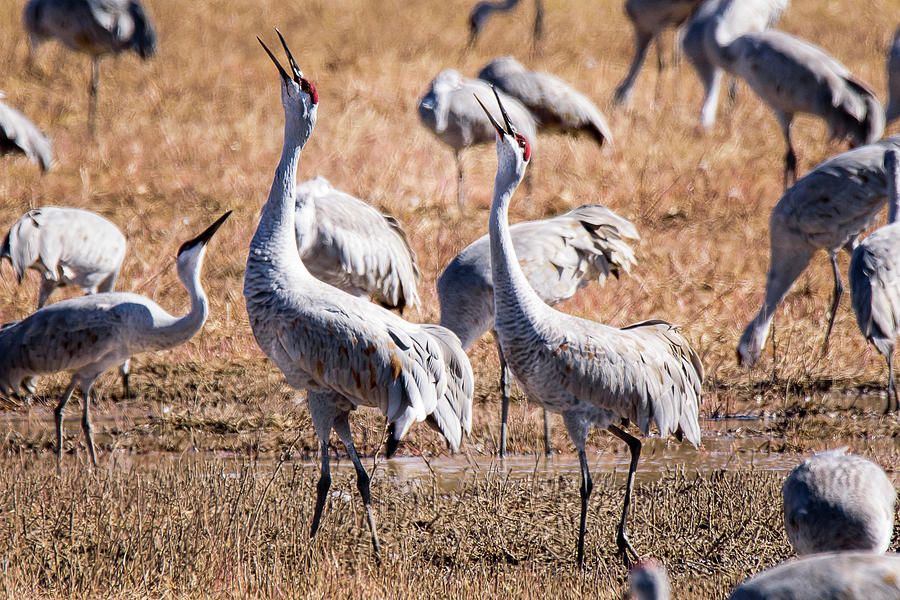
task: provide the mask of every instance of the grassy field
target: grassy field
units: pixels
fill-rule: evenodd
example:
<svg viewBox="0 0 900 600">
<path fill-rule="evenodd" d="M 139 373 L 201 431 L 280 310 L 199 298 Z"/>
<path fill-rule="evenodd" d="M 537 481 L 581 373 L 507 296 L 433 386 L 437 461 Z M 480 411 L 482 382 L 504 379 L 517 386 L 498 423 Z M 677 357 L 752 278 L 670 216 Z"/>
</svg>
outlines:
<svg viewBox="0 0 900 600">
<path fill-rule="evenodd" d="M 316 476 L 313 469 L 288 464 L 272 479 L 272 463 L 301 431 L 297 457 L 315 457 L 316 444 L 306 409 L 252 340 L 241 293 L 246 252 L 281 149 L 283 119 L 276 71 L 255 38 L 274 43 L 277 25 L 320 94 L 319 123 L 300 160 L 299 177 L 321 176 L 400 219 L 420 260 L 423 309 L 409 319 L 435 322 L 440 316 L 433 282 L 456 253 L 486 231 L 496 160 L 491 145 L 465 152 L 469 201 L 463 216 L 456 210 L 453 154 L 418 123 L 415 106 L 434 74 L 451 65 L 471 77 L 495 54 L 514 54 L 532 68 L 550 71 L 573 83 L 603 107 L 615 136 L 615 151 L 604 156 L 590 140 L 548 134 L 537 141 L 532 169 L 535 202 L 513 201 L 511 221 L 542 218 L 588 202 L 600 202 L 634 221 L 642 237 L 632 275 L 584 290 L 561 309 L 617 326 L 657 316 L 680 325 L 707 368 L 702 415 L 749 413 L 766 417 L 730 434 L 767 438 L 770 452 L 803 452 L 846 444 L 895 471 L 900 469 L 900 424 L 857 396 L 883 387 L 885 363 L 862 339 L 845 295 L 826 358 L 819 355 L 832 280 L 824 253 L 800 278 L 776 317 L 777 360 L 767 349 L 752 372 L 737 367 L 734 353 L 740 332 L 760 306 L 768 261 L 768 215 L 781 194 L 783 141 L 772 113 L 743 85 L 733 105 L 722 99 L 718 123 L 708 134 L 698 128 L 702 86 L 685 60 L 656 75 L 652 54 L 636 85 L 631 108 L 614 110 L 608 103 L 631 58 L 632 33 L 619 1 L 548 0 L 543 51 L 531 57 L 530 2 L 488 24 L 477 49 L 465 54 L 467 0 L 445 2 L 213 0 L 145 0 L 159 33 L 159 54 L 146 64 L 132 55 L 103 62 L 96 140 L 87 139 L 88 59 L 49 43 L 39 48 L 39 69 L 26 69 L 27 44 L 19 0 L 0 4 L 0 90 L 52 138 L 58 164 L 47 176 L 23 158 L 0 159 L 0 227 L 5 228 L 29 208 L 46 205 L 78 206 L 100 212 L 120 226 L 130 242 L 118 288 L 147 295 L 175 314 L 187 310 L 188 300 L 174 273 L 174 251 L 228 208 L 236 213 L 211 242 L 203 279 L 210 297 L 210 316 L 202 332 L 182 347 L 136 359 L 132 399 L 122 400 L 113 374 L 99 378 L 96 416 L 116 415 L 98 425 L 102 467 L 88 476 L 76 423 L 68 432 L 62 477 L 55 476 L 49 408 L 65 379 L 46 377 L 28 427 L 8 427 L 0 456 L 1 595 L 95 597 L 469 597 L 504 594 L 514 597 L 618 597 L 626 571 L 613 560 L 612 524 L 621 499 L 621 481 L 597 472 L 588 539 L 590 567 L 582 574 L 573 567 L 577 491 L 576 474 L 511 483 L 492 473 L 450 495 L 433 495 L 428 485 L 375 480 L 374 497 L 386 547 L 384 564 L 374 564 L 352 479 L 334 483 L 350 493 L 350 511 L 331 501 L 319 541 L 306 541 Z M 733 473 L 674 474 L 640 487 L 633 514 L 638 551 L 662 557 L 673 572 L 679 598 L 719 598 L 742 577 L 790 553 L 780 525 L 778 477 L 741 469 Z M 900 12 L 900 0 L 794 2 L 779 25 L 826 48 L 885 98 L 884 53 Z M 496 351 L 487 337 L 470 352 L 477 380 L 474 430 L 466 445 L 471 453 L 495 453 L 499 424 Z M 793 127 L 801 174 L 846 147 L 828 141 L 824 124 L 802 115 Z M 7 264 L 0 268 L 0 322 L 22 317 L 34 308 L 38 289 L 34 272 L 20 288 Z M 515 454 L 539 451 L 539 410 L 514 402 L 510 448 Z M 359 449 L 371 456 L 382 442 L 383 420 L 368 411 L 353 421 Z M 418 427 L 400 452 L 436 455 L 443 446 L 431 432 Z M 193 449 L 237 455 L 237 465 L 184 458 Z M 554 447 L 571 451 L 560 422 L 554 421 Z M 9 401 L 4 418 L 25 418 L 25 409 Z M 590 442 L 604 451 L 619 445 L 596 433 Z"/>
</svg>

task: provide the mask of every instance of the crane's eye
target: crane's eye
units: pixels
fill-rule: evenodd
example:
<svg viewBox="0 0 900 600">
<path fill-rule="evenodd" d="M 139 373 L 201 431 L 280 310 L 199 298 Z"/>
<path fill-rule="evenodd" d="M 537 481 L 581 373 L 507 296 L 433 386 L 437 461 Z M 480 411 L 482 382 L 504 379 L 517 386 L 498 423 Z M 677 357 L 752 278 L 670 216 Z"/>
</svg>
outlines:
<svg viewBox="0 0 900 600">
<path fill-rule="evenodd" d="M 525 162 L 529 161 L 531 154 L 531 150 L 530 145 L 527 139 L 522 134 L 516 133 L 515 138 L 519 146 L 519 147 L 523 149 L 523 158 Z"/>
<path fill-rule="evenodd" d="M 301 78 L 299 84 L 300 82 L 301 89 L 309 95 L 313 104 L 318 104 L 318 99 L 319 101 L 317 90 L 314 84 L 310 81 L 304 78 Z"/>
</svg>

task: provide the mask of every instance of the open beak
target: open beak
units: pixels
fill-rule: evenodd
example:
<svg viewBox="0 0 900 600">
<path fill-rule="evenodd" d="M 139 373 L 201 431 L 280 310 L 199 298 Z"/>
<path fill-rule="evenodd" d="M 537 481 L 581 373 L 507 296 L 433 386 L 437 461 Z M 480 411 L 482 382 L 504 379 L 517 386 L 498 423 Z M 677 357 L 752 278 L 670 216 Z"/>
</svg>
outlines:
<svg viewBox="0 0 900 600">
<path fill-rule="evenodd" d="M 491 85 L 492 90 L 498 103 L 505 124 L 505 128 L 500 126 L 500 125 L 493 117 L 481 101 L 476 94 L 476 99 L 488 117 L 494 127 L 501 136 L 505 134 L 514 135 L 516 131 L 510 120 L 509 116 L 503 105 L 495 86 Z"/>
<path fill-rule="evenodd" d="M 505 135 L 506 132 L 504 130 L 497 122 L 492 115 L 484 105 L 480 99 L 476 94 L 475 96 L 476 100 L 482 108 L 493 126 L 497 132 L 501 137 Z"/>
<path fill-rule="evenodd" d="M 279 37 L 283 47 L 286 53 L 289 65 L 293 74 L 293 78 L 298 84 L 304 76 L 295 61 L 290 50 L 287 45 L 285 39 L 277 28 L 275 28 L 276 32 Z M 258 40 L 268 55 L 275 64 L 282 78 L 286 81 L 290 80 L 291 78 L 261 39 L 257 36 Z"/>
<path fill-rule="evenodd" d="M 501 111 L 506 127 L 506 131 L 511 135 L 515 134 L 516 131 L 511 122 L 508 114 L 500 99 L 500 98 L 495 86 L 491 85 L 493 91 Z"/>
<path fill-rule="evenodd" d="M 181 247 L 178 252 L 179 255 L 185 251 L 200 245 L 204 245 L 208 243 L 211 238 L 232 213 L 230 209 L 218 219 L 198 236 L 184 243 Z"/>
</svg>

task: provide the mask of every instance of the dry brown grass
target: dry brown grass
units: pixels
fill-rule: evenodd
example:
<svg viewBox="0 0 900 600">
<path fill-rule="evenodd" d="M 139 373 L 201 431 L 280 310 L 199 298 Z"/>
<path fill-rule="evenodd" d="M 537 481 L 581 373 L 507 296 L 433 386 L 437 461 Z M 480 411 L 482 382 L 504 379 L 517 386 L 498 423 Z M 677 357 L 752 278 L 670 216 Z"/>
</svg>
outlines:
<svg viewBox="0 0 900 600">
<path fill-rule="evenodd" d="M 329 509 L 319 543 L 305 540 L 315 477 L 308 469 L 286 470 L 259 504 L 268 472 L 255 466 L 174 460 L 123 467 L 118 458 L 150 451 L 229 450 L 245 456 L 277 457 L 300 429 L 299 456 L 312 456 L 316 447 L 305 410 L 256 346 L 248 327 L 241 290 L 245 254 L 280 151 L 282 118 L 275 71 L 254 37 L 273 40 L 272 25 L 280 26 L 321 97 L 318 126 L 301 159 L 300 177 L 318 175 L 394 214 L 406 227 L 423 271 L 421 320 L 438 320 L 434 280 L 457 251 L 485 232 L 496 158 L 491 146 L 467 152 L 468 214 L 457 215 L 452 155 L 418 124 L 415 106 L 431 77 L 449 65 L 470 76 L 496 53 L 515 53 L 532 67 L 558 73 L 605 106 L 630 59 L 632 36 L 618 1 L 554 0 L 547 4 L 546 42 L 542 56 L 527 59 L 531 35 L 525 8 L 491 23 L 477 51 L 464 56 L 466 0 L 445 2 L 214 0 L 146 0 L 160 36 L 160 54 L 147 64 L 130 55 L 103 64 L 96 142 L 86 140 L 88 60 L 49 44 L 40 49 L 44 74 L 25 71 L 26 41 L 21 26 L 21 1 L 0 4 L 0 90 L 53 138 L 58 164 L 46 177 L 24 159 L 0 160 L 0 227 L 30 208 L 52 203 L 101 211 L 124 229 L 130 245 L 118 288 L 148 295 L 173 312 L 186 311 L 187 299 L 173 272 L 174 249 L 229 207 L 236 213 L 212 243 L 204 274 L 212 308 L 205 329 L 187 345 L 137 359 L 134 400 L 117 403 L 118 384 L 110 374 L 99 381 L 98 427 L 105 466 L 92 478 L 67 460 L 62 478 L 54 477 L 48 451 L 53 443 L 47 405 L 63 379 L 49 377 L 29 427 L 8 428 L 0 470 L 0 517 L 3 595 L 36 596 L 484 597 L 616 597 L 625 572 L 612 563 L 612 525 L 621 490 L 601 473 L 591 510 L 590 567 L 583 575 L 572 568 L 576 490 L 574 474 L 560 481 L 506 482 L 496 474 L 467 484 L 456 494 L 432 499 L 427 485 L 394 491 L 395 483 L 376 479 L 374 494 L 387 551 L 382 568 L 371 562 L 353 483 L 344 476 L 335 486 L 350 492 L 352 511 Z M 590 140 L 544 135 L 534 151 L 535 204 L 514 203 L 512 221 L 556 214 L 584 202 L 601 202 L 633 220 L 642 235 L 633 276 L 585 290 L 562 309 L 619 326 L 653 316 L 680 323 L 708 369 L 703 414 L 750 412 L 772 417 L 731 433 L 769 438 L 771 452 L 804 451 L 847 443 L 890 468 L 900 464 L 897 421 L 856 405 L 854 392 L 883 385 L 884 362 L 860 337 L 846 297 L 840 308 L 828 357 L 818 357 L 832 277 L 823 254 L 800 279 L 776 318 L 779 381 L 772 384 L 769 354 L 751 374 L 738 369 L 733 358 L 738 336 L 760 303 L 768 260 L 768 214 L 780 196 L 782 141 L 772 114 L 744 87 L 732 107 L 723 100 L 718 124 L 708 136 L 697 129 L 702 88 L 687 63 L 662 73 L 646 68 L 636 86 L 632 110 L 605 110 L 617 140 L 615 152 L 603 157 Z M 775 476 L 743 472 L 695 478 L 674 475 L 641 487 L 633 515 L 641 550 L 664 558 L 675 575 L 680 598 L 720 597 L 737 579 L 788 553 L 778 523 Z M 824 46 L 884 97 L 884 55 L 900 0 L 794 2 L 781 27 Z M 476 372 L 476 418 L 469 451 L 492 454 L 499 431 L 495 351 L 485 339 L 471 353 Z M 801 116 L 794 127 L 801 173 L 843 148 L 827 141 L 823 124 Z M 17 288 L 8 266 L 0 279 L 0 321 L 22 317 L 36 302 L 35 276 Z M 515 405 L 510 451 L 535 453 L 540 447 L 537 408 Z M 381 442 L 382 421 L 370 412 L 358 416 L 353 425 L 360 449 L 370 455 Z M 440 440 L 419 427 L 405 451 L 439 452 Z M 555 422 L 554 446 L 568 449 L 564 429 Z M 66 447 L 79 445 L 80 431 L 72 428 Z M 246 532 L 257 506 L 262 508 L 251 536 Z M 721 505 L 735 514 L 712 514 Z"/>
<path fill-rule="evenodd" d="M 588 550 L 584 572 L 573 566 L 578 499 L 576 476 L 512 479 L 495 470 L 468 473 L 453 494 L 436 493 L 428 481 L 404 483 L 377 477 L 373 490 L 384 556 L 381 566 L 374 561 L 353 475 L 337 475 L 318 539 L 311 543 L 306 536 L 315 489 L 315 469 L 289 465 L 273 480 L 272 466 L 245 460 L 214 460 L 185 457 L 146 462 L 119 455 L 92 476 L 79 469 L 65 469 L 61 477 L 54 476 L 52 461 L 47 457 L 6 461 L 0 477 L 0 553 L 5 558 L 0 577 L 0 592 L 6 597 L 89 597 L 474 598 L 503 594 L 519 598 L 619 598 L 626 572 L 615 557 L 613 526 L 621 507 L 621 481 L 610 475 L 598 475 L 589 517 Z M 786 557 L 790 552 L 781 524 L 779 475 L 744 470 L 697 477 L 674 472 L 636 488 L 632 535 L 647 552 L 664 560 L 673 575 L 676 598 L 720 598 L 745 576 Z"/>
</svg>

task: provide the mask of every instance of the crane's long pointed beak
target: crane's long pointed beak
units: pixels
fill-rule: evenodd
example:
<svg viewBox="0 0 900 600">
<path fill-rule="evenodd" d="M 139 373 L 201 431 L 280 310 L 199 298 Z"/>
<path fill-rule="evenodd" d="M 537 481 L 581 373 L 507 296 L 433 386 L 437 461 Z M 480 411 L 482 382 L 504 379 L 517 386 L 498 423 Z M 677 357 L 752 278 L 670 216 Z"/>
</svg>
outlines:
<svg viewBox="0 0 900 600">
<path fill-rule="evenodd" d="M 476 100 L 482 108 L 493 126 L 497 132 L 501 137 L 505 134 L 504 130 L 494 118 L 485 106 L 477 95 L 475 95 Z"/>
<path fill-rule="evenodd" d="M 496 87 L 492 85 L 491 87 L 493 91 L 501 111 L 506 127 L 506 132 L 512 135 L 516 132 L 511 122 L 508 114 L 504 107 L 497 91 Z"/>
<path fill-rule="evenodd" d="M 231 215 L 233 211 L 229 210 L 218 219 L 198 236 L 184 243 L 179 250 L 179 255 L 185 251 L 200 245 L 204 245 L 208 243 L 211 238 L 225 221 Z"/>
<path fill-rule="evenodd" d="M 257 35 L 258 40 L 268 55 L 275 64 L 283 80 L 286 82 L 290 80 L 290 77 L 277 60 L 269 49 Z"/>
<path fill-rule="evenodd" d="M 303 78 L 303 74 L 296 62 L 283 36 L 276 26 L 275 30 L 280 40 L 285 51 L 292 71 L 297 81 Z"/>
</svg>

